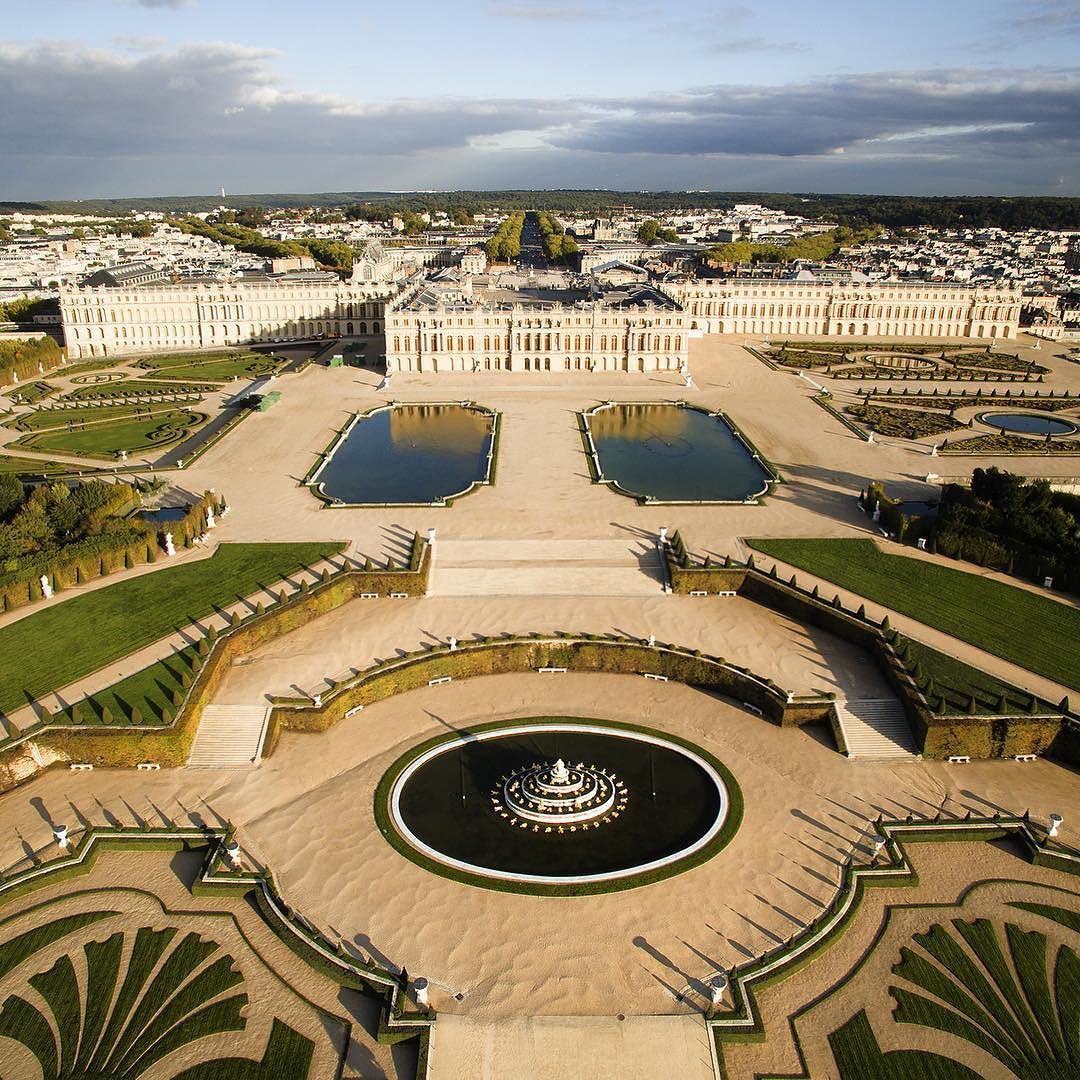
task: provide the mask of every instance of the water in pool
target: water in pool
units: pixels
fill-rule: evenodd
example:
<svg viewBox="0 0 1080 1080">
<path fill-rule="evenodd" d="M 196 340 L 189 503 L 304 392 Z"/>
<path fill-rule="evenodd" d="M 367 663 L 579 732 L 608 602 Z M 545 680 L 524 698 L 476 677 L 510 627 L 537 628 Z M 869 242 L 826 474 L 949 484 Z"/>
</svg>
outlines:
<svg viewBox="0 0 1080 1080">
<path fill-rule="evenodd" d="M 763 493 L 771 475 L 722 418 L 691 408 L 667 404 L 619 404 L 602 408 L 587 417 L 604 478 L 613 480 L 629 493 L 662 501 L 681 502 L 710 501 L 740 501 Z"/>
<path fill-rule="evenodd" d="M 464 492 L 473 481 L 482 481 L 486 474 L 488 454 L 493 434 L 493 416 L 478 410 L 458 405 L 401 405 L 385 409 L 358 420 L 315 478 L 327 497 L 354 504 L 392 504 L 432 502 Z"/>
<path fill-rule="evenodd" d="M 1048 416 L 1015 413 L 1002 413 L 998 414 L 984 414 L 980 419 L 986 424 L 1004 431 L 1029 434 L 1048 435 L 1062 435 L 1074 433 L 1077 429 L 1076 425 L 1064 419 Z"/>
</svg>

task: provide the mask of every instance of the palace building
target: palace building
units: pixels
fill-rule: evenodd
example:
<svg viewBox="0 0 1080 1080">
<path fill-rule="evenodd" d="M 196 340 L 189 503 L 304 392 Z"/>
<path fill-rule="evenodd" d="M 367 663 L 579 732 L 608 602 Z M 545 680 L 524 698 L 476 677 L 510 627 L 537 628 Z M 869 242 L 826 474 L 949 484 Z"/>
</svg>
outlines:
<svg viewBox="0 0 1080 1080">
<path fill-rule="evenodd" d="M 802 271 L 790 277 L 727 277 L 707 279 L 669 273 L 658 279 L 641 268 L 614 259 L 585 275 L 561 272 L 484 274 L 482 251 L 458 252 L 458 266 L 439 269 L 407 263 L 374 241 L 359 254 L 348 279 L 316 271 L 240 276 L 230 280 L 188 279 L 175 283 L 63 285 L 60 304 L 68 356 L 73 359 L 166 350 L 201 349 L 322 336 L 371 339 L 375 356 L 385 352 L 387 371 L 646 371 L 678 369 L 686 363 L 689 337 L 699 335 L 1011 339 L 1018 333 L 1021 299 L 1018 289 L 907 281 L 860 281 L 857 275 Z"/>
<path fill-rule="evenodd" d="M 515 371 L 647 371 L 680 369 L 688 356 L 688 321 L 680 303 L 659 288 L 637 282 L 613 287 L 564 275 L 525 278 L 504 274 L 494 281 L 449 273 L 420 281 L 386 306 L 385 322 L 387 370 L 432 372 L 494 370 Z"/>
</svg>

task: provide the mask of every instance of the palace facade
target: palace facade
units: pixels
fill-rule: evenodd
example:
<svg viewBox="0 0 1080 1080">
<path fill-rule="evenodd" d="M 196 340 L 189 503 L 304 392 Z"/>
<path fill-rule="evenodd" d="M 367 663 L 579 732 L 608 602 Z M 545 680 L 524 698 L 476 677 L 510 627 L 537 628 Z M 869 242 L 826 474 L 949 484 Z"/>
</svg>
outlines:
<svg viewBox="0 0 1080 1080">
<path fill-rule="evenodd" d="M 1014 339 L 1018 331 L 1021 301 L 1019 290 L 911 281 L 861 281 L 802 272 L 790 278 L 700 278 L 667 276 L 658 281 L 617 263 L 610 274 L 528 276 L 507 273 L 491 278 L 471 273 L 477 266 L 407 272 L 375 243 L 358 258 L 347 281 L 329 273 L 309 272 L 159 284 L 62 288 L 60 304 L 68 355 L 72 359 L 142 353 L 161 350 L 201 349 L 322 336 L 373 339 L 373 354 L 385 353 L 388 371 L 645 371 L 678 369 L 686 363 L 689 337 L 704 334 L 829 337 Z"/>
<path fill-rule="evenodd" d="M 526 281 L 493 285 L 449 278 L 440 283 L 422 281 L 386 306 L 385 322 L 387 371 L 433 372 L 493 370 L 512 371 L 631 371 L 679 370 L 688 360 L 689 323 L 684 310 L 671 296 L 652 286 L 632 284 L 615 288 L 575 287 L 557 281 L 553 287 Z"/>
<path fill-rule="evenodd" d="M 771 336 L 962 338 L 1015 338 L 1019 325 L 1021 292 L 1010 287 L 990 288 L 917 281 L 833 281 L 804 272 L 793 278 L 727 278 L 711 280 L 690 280 L 669 287 L 687 312 L 693 329 L 708 333 Z"/>
</svg>

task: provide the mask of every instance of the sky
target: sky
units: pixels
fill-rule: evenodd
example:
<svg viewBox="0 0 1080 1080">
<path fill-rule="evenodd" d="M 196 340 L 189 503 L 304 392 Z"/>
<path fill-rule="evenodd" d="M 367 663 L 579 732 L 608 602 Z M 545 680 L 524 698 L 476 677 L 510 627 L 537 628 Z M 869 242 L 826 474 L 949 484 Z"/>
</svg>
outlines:
<svg viewBox="0 0 1080 1080">
<path fill-rule="evenodd" d="M 0 40 L 0 199 L 25 200 L 189 194 L 505 188 L 606 188 L 626 190 L 749 190 L 913 194 L 1080 194 L 1080 0 L 760 0 L 753 2 L 618 0 L 416 0 L 398 5 L 340 0 L 0 0 L 3 34 Z"/>
</svg>

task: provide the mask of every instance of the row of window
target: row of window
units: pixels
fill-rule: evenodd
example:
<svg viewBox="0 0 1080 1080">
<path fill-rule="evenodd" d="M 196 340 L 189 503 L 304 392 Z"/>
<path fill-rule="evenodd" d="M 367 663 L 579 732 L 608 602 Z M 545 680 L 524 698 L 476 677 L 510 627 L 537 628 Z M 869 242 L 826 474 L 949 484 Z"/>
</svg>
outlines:
<svg viewBox="0 0 1080 1080">
<path fill-rule="evenodd" d="M 548 351 L 571 347 L 570 335 L 566 335 L 565 342 L 560 341 L 560 334 L 544 334 L 516 334 L 515 348 L 519 350 L 543 349 Z M 641 333 L 636 336 L 638 350 L 653 349 L 666 352 L 682 350 L 682 335 L 652 335 L 652 342 L 647 344 L 647 334 Z M 573 335 L 572 351 L 593 351 L 593 338 L 591 334 L 581 335 Z M 392 346 L 395 352 L 411 352 L 413 338 L 409 335 L 393 335 Z M 460 352 L 472 352 L 476 350 L 476 336 L 457 335 L 455 348 Z M 633 346 L 633 334 L 628 337 L 612 333 L 610 337 L 610 349 L 614 351 Z M 502 335 L 485 335 L 482 340 L 483 351 L 499 351 L 502 347 Z M 609 335 L 603 334 L 598 337 L 598 348 L 602 353 L 609 350 Z M 455 346 L 454 335 L 445 335 L 442 342 L 446 350 L 453 350 Z M 436 336 L 432 335 L 428 351 L 440 351 Z"/>
</svg>

